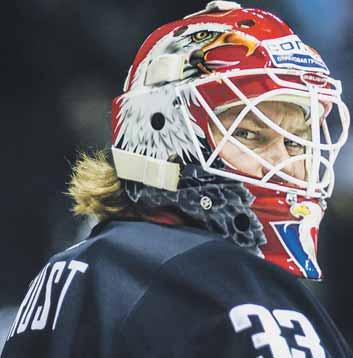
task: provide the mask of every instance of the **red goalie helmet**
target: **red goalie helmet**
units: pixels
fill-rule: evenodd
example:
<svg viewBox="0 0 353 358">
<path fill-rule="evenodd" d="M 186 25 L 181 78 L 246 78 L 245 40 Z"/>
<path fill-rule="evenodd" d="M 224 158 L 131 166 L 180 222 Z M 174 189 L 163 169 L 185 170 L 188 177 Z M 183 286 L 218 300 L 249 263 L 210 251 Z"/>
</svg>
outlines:
<svg viewBox="0 0 353 358">
<path fill-rule="evenodd" d="M 322 276 L 316 260 L 318 227 L 324 211 L 323 200 L 331 195 L 334 182 L 333 164 L 348 135 L 349 113 L 341 98 L 341 83 L 329 76 L 329 70 L 318 53 L 302 42 L 284 22 L 269 12 L 257 9 L 245 9 L 233 2 L 215 1 L 208 4 L 205 10 L 160 27 L 150 35 L 141 47 L 129 72 L 124 88 L 124 93 L 113 101 L 112 121 L 113 135 L 113 155 L 119 177 L 149 187 L 171 192 L 178 192 L 183 188 L 184 168 L 196 165 L 209 175 L 242 184 L 253 198 L 246 204 L 256 216 L 265 236 L 257 243 L 256 254 L 277 264 L 297 275 L 317 279 Z M 330 112 L 336 114 L 332 120 L 326 120 Z"/>
</svg>

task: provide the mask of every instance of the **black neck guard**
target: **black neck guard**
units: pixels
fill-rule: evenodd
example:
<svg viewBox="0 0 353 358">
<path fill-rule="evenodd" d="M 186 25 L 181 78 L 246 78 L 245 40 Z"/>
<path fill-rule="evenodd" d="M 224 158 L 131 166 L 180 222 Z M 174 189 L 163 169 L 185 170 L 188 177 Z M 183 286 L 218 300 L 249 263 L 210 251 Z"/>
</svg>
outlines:
<svg viewBox="0 0 353 358">
<path fill-rule="evenodd" d="M 239 246 L 245 248 L 252 253 L 258 256 L 262 256 L 259 246 L 266 243 L 262 225 L 250 207 L 254 197 L 242 183 L 207 173 L 200 166 L 188 165 L 184 167 L 177 191 L 173 192 L 148 186 L 143 184 L 130 181 L 126 181 L 126 192 L 129 198 L 138 206 L 140 211 L 157 208 L 181 212 L 200 227 L 214 233 L 220 234 L 224 239 L 231 240 Z"/>
</svg>

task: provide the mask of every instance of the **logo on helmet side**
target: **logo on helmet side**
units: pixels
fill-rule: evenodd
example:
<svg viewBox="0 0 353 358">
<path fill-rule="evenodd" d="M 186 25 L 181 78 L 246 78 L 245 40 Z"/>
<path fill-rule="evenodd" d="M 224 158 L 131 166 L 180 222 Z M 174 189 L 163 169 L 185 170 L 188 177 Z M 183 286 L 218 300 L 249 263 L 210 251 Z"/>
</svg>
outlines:
<svg viewBox="0 0 353 358">
<path fill-rule="evenodd" d="M 318 87 L 324 87 L 327 85 L 328 81 L 327 77 L 323 75 L 317 73 L 309 72 L 310 73 L 305 73 L 301 75 L 301 78 L 302 82 L 308 85 L 312 85 Z"/>
</svg>

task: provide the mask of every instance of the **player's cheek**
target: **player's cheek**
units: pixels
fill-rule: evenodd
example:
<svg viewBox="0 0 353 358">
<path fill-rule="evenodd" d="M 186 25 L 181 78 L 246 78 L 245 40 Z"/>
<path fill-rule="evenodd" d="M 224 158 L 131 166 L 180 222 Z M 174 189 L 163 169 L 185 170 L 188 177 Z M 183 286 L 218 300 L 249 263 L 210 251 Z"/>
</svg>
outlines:
<svg viewBox="0 0 353 358">
<path fill-rule="evenodd" d="M 307 176 L 305 162 L 304 160 L 300 160 L 302 161 L 298 161 L 294 163 L 293 162 L 294 168 L 294 175 L 297 179 L 304 180 L 305 180 L 306 176 Z"/>
<path fill-rule="evenodd" d="M 228 142 L 224 146 L 220 152 L 220 157 L 237 169 L 245 173 L 256 176 L 261 176 L 261 164 L 257 160 L 234 145 Z"/>
</svg>

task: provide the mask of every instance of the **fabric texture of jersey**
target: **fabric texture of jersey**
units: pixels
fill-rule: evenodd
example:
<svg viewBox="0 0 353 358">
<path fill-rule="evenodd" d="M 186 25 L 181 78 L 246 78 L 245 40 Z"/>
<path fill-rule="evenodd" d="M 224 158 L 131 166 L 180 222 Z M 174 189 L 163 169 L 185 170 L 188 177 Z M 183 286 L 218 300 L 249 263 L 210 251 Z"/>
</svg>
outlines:
<svg viewBox="0 0 353 358">
<path fill-rule="evenodd" d="M 278 267 L 245 252 L 218 236 L 197 229 L 167 226 L 135 221 L 111 221 L 97 225 L 87 240 L 53 257 L 37 277 L 33 280 L 11 328 L 1 358 L 37 357 L 52 358 L 142 358 L 208 358 L 261 357 L 288 358 L 302 352 L 303 357 L 324 357 L 341 358 L 353 356 L 347 344 L 324 309 L 298 280 Z"/>
</svg>

